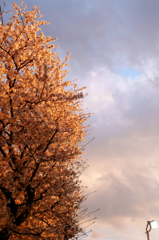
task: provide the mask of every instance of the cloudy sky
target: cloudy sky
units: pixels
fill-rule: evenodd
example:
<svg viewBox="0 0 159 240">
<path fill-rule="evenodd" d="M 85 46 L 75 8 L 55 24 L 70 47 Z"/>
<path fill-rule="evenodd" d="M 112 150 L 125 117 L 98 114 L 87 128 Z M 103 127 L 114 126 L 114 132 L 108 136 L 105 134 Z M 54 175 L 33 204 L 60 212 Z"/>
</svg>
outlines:
<svg viewBox="0 0 159 240">
<path fill-rule="evenodd" d="M 36 4 L 39 6 L 44 20 L 49 21 L 50 25 L 45 26 L 43 30 L 46 36 L 59 37 L 56 42 L 61 58 L 64 58 L 66 50 L 69 49 L 71 54 L 70 67 L 71 72 L 69 76 L 70 81 L 78 78 L 79 86 L 88 86 L 87 90 L 88 94 L 83 105 L 84 109 L 88 107 L 88 111 L 93 113 L 90 120 L 94 129 L 87 137 L 87 141 L 95 138 L 86 148 L 84 159 L 88 159 L 89 167 L 82 176 L 83 184 L 88 186 L 88 192 L 98 191 L 89 196 L 86 204 L 91 212 L 99 207 L 101 209 L 92 215 L 97 217 L 96 223 L 91 227 L 92 231 L 85 240 L 129 240 L 146 239 L 145 229 L 147 221 L 155 219 L 159 222 L 159 77 L 159 0 L 153 0 L 44 0 L 25 0 L 29 10 Z M 150 235 L 153 240 L 157 240 L 159 235 L 159 229 L 151 231 Z M 11 0 L 6 0 L 6 10 L 12 10 Z M 8 19 L 9 14 L 4 15 L 4 21 Z M 16 4 L 20 4 L 20 0 L 15 0 Z"/>
</svg>

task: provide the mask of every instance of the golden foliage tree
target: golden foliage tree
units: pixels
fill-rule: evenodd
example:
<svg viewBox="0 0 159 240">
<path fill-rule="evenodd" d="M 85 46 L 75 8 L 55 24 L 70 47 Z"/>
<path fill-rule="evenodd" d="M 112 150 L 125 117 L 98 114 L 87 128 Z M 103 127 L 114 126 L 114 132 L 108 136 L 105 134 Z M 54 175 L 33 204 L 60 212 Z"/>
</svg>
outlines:
<svg viewBox="0 0 159 240">
<path fill-rule="evenodd" d="M 15 15 L 4 25 L 0 24 L 0 140 L 0 239 L 46 239 L 76 239 L 79 233 L 83 231 L 80 227 L 77 216 L 77 212 L 84 198 L 81 194 L 81 190 L 79 176 L 84 168 L 84 163 L 79 157 L 82 151 L 79 145 L 85 138 L 87 126 L 83 125 L 89 115 L 83 113 L 81 106 L 82 97 L 84 97 L 82 92 L 83 88 L 79 89 L 75 83 L 64 80 L 68 72 L 65 67 L 68 66 L 69 54 L 68 51 L 64 62 L 62 62 L 55 50 L 57 48 L 51 43 L 55 40 L 50 37 L 45 37 L 41 30 L 40 26 L 49 23 L 42 21 L 38 21 L 40 9 L 36 6 L 30 11 L 25 10 L 27 6 L 23 6 L 23 1 L 19 7 L 13 1 L 13 7 L 15 11 Z"/>
</svg>

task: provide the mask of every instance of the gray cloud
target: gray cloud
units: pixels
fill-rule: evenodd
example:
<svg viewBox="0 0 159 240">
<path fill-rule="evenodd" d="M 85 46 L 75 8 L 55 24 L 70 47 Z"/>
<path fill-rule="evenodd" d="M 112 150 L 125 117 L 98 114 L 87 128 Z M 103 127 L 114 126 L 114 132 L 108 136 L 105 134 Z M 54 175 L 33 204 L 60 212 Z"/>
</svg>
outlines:
<svg viewBox="0 0 159 240">
<path fill-rule="evenodd" d="M 108 0 L 77 1 L 71 0 L 51 0 L 43 1 L 39 0 L 38 4 L 43 15 L 43 18 L 51 23 L 49 26 L 45 26 L 43 29 L 46 35 L 57 36 L 61 54 L 64 55 L 66 49 L 70 49 L 74 59 L 71 66 L 72 72 L 74 74 L 78 71 L 82 76 L 91 69 L 95 69 L 102 66 L 106 66 L 113 69 L 115 65 L 117 66 L 129 64 L 132 65 L 139 65 L 141 59 L 149 58 L 151 56 L 158 56 L 158 45 L 159 35 L 158 30 L 159 18 L 158 14 L 159 4 L 157 1 L 141 1 L 133 0 L 129 1 L 124 0 L 120 2 L 117 0 L 112 1 Z M 35 0 L 31 1 L 26 1 L 30 9 L 38 2 Z M 8 0 L 6 9 L 10 8 L 12 0 Z M 17 0 L 14 2 L 18 3 L 21 1 Z"/>
</svg>

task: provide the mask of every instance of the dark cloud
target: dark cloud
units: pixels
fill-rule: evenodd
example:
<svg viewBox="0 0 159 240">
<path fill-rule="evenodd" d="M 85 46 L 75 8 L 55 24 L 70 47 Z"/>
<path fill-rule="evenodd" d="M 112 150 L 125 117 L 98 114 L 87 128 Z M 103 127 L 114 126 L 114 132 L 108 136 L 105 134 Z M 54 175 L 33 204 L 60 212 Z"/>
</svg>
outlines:
<svg viewBox="0 0 159 240">
<path fill-rule="evenodd" d="M 43 18 L 51 23 L 49 26 L 45 26 L 43 29 L 46 35 L 50 35 L 53 37 L 58 37 L 57 45 L 59 43 L 61 55 L 64 55 L 66 49 L 70 49 L 74 59 L 72 62 L 72 73 L 74 74 L 78 71 L 82 76 L 91 69 L 96 69 L 102 66 L 107 66 L 112 69 L 116 66 L 122 66 L 128 64 L 139 65 L 142 58 L 144 59 L 153 56 L 158 56 L 158 49 L 159 35 L 158 31 L 159 19 L 158 13 L 159 7 L 159 2 L 155 1 L 140 1 L 134 0 L 129 1 L 124 0 L 119 4 L 118 0 L 111 1 L 109 0 L 76 1 L 72 0 L 61 0 L 31 1 L 25 1 L 30 9 L 37 3 L 40 7 Z M 8 0 L 6 8 L 10 8 L 12 0 Z M 18 3 L 21 1 L 17 0 L 14 2 Z"/>
</svg>

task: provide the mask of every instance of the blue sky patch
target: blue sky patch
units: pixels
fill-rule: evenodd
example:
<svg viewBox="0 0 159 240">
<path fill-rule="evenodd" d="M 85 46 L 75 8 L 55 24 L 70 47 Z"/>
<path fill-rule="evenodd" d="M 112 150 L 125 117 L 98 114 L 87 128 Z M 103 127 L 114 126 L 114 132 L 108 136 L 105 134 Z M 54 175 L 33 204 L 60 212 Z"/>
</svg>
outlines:
<svg viewBox="0 0 159 240">
<path fill-rule="evenodd" d="M 122 76 L 123 76 L 127 78 L 135 79 L 136 77 L 140 75 L 140 72 L 138 70 L 129 68 L 116 68 L 116 72 Z"/>
</svg>

